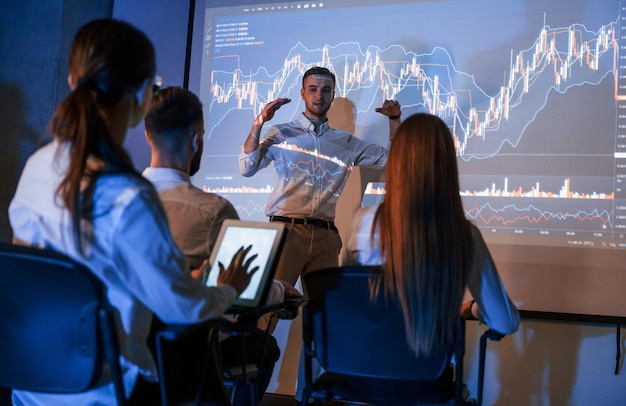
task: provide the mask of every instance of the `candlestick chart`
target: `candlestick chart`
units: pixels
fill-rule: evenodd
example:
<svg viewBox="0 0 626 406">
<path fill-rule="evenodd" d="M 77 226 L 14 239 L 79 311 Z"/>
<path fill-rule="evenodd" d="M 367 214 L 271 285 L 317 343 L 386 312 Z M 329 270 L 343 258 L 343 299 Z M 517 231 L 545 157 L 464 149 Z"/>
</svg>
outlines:
<svg viewBox="0 0 626 406">
<path fill-rule="evenodd" d="M 315 10 L 298 8 L 296 2 L 279 9 L 242 9 L 225 16 L 208 14 L 204 22 L 197 90 L 205 106 L 205 151 L 200 172 L 193 182 L 208 192 L 221 193 L 235 204 L 242 218 L 264 219 L 264 207 L 274 182 L 271 166 L 246 179 L 237 173 L 238 154 L 254 119 L 268 102 L 280 96 L 291 98 L 265 126 L 291 121 L 305 110 L 300 97 L 302 75 L 311 66 L 325 66 L 336 74 L 335 97 L 352 101 L 354 108 L 341 114 L 354 115 L 352 133 L 369 142 L 388 145 L 387 119 L 373 110 L 385 100 L 394 98 L 401 102 L 403 118 L 415 112 L 429 112 L 442 118 L 449 126 L 454 139 L 460 171 L 461 192 L 467 217 L 495 239 L 531 239 L 540 244 L 550 237 L 550 243 L 568 245 L 595 243 L 611 247 L 626 247 L 626 196 L 622 183 L 626 176 L 626 55 L 620 55 L 620 40 L 626 36 L 621 20 L 624 9 L 620 1 L 581 1 L 573 8 L 570 2 L 513 2 L 509 5 L 487 0 L 476 2 L 421 2 L 333 9 L 332 2 L 319 3 Z M 298 151 L 291 162 L 277 163 L 324 178 L 324 172 L 312 167 L 310 155 L 328 161 L 327 170 L 351 165 L 321 151 Z M 378 203 L 385 193 L 383 184 L 364 188 L 363 205 Z M 429 16 L 417 23 L 414 16 Z M 323 24 L 334 29 L 318 29 Z"/>
</svg>

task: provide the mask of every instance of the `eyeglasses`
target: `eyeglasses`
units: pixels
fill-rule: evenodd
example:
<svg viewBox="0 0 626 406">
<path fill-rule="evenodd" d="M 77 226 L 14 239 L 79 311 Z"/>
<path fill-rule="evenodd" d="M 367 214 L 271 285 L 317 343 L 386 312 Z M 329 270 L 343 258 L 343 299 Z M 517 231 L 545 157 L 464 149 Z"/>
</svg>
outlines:
<svg viewBox="0 0 626 406">
<path fill-rule="evenodd" d="M 152 82 L 153 97 L 154 96 L 156 96 L 163 87 L 164 81 L 163 82 L 163 77 L 157 74 L 154 78 Z"/>
</svg>

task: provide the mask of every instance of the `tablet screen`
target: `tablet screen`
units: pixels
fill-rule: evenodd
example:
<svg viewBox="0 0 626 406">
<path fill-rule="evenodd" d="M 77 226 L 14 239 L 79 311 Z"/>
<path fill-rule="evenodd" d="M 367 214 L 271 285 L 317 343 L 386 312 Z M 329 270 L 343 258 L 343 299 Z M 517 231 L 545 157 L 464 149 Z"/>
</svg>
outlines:
<svg viewBox="0 0 626 406">
<path fill-rule="evenodd" d="M 233 220 L 226 220 L 223 224 L 212 253 L 210 263 L 210 267 L 206 277 L 206 286 L 216 286 L 220 270 L 219 263 L 227 268 L 238 249 L 242 247 L 252 246 L 247 258 L 256 254 L 257 256 L 252 262 L 249 269 L 259 266 L 259 270 L 252 277 L 249 284 L 236 301 L 236 305 L 246 307 L 255 307 L 263 304 L 274 275 L 275 268 L 283 241 L 285 229 L 282 223 L 270 223 Z"/>
</svg>

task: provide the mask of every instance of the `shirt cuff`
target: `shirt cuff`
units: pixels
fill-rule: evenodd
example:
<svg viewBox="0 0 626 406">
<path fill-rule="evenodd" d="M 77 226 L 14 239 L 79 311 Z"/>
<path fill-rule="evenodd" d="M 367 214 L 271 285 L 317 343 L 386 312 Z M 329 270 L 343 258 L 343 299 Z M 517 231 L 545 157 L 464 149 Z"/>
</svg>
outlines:
<svg viewBox="0 0 626 406">
<path fill-rule="evenodd" d="M 237 299 L 238 295 L 237 291 L 236 290 L 233 286 L 226 284 L 222 285 L 220 285 L 220 287 L 224 292 L 230 300 L 231 304 L 232 303 Z"/>
<path fill-rule="evenodd" d="M 284 296 L 285 288 L 283 284 L 277 280 L 273 280 L 267 300 L 267 304 L 273 304 L 282 303 L 284 300 Z"/>
</svg>

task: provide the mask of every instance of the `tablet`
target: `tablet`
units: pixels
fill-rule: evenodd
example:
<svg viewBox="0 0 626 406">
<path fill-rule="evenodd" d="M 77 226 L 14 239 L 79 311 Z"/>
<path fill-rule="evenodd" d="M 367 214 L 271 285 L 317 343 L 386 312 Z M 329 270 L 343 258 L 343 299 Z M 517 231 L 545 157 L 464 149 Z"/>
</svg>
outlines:
<svg viewBox="0 0 626 406">
<path fill-rule="evenodd" d="M 211 254 L 205 282 L 210 287 L 216 286 L 220 270 L 219 265 L 220 261 L 226 269 L 238 249 L 252 245 L 251 249 L 246 258 L 256 254 L 256 259 L 251 264 L 249 269 L 259 266 L 258 271 L 253 275 L 248 286 L 238 297 L 232 307 L 234 309 L 253 309 L 264 305 L 271 286 L 278 261 L 284 242 L 287 230 L 284 223 L 276 222 L 263 222 L 236 220 L 227 219 L 223 223 Z"/>
</svg>

